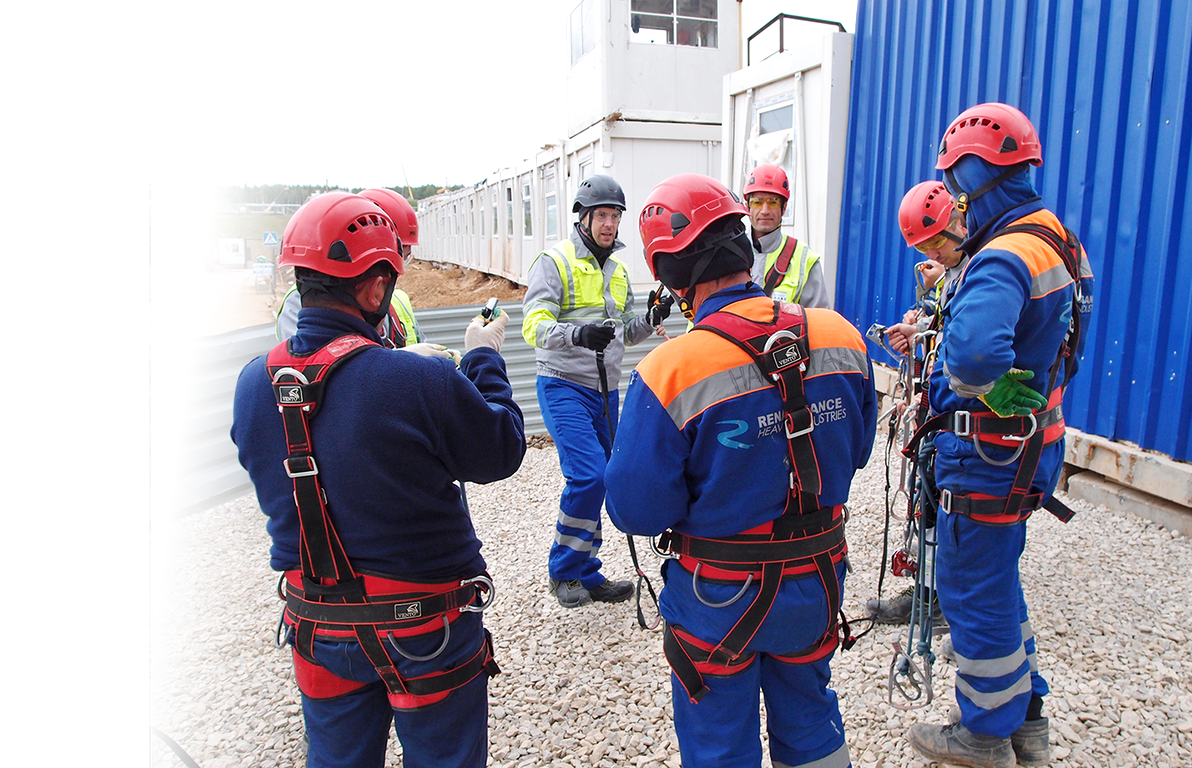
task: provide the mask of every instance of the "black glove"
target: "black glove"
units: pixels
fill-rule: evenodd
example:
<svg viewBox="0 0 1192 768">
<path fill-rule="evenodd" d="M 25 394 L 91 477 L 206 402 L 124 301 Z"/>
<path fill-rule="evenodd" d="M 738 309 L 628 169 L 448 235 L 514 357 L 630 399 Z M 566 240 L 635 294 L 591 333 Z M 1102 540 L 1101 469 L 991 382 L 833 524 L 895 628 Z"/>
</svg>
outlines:
<svg viewBox="0 0 1192 768">
<path fill-rule="evenodd" d="M 649 295 L 647 305 L 646 319 L 650 326 L 656 327 L 662 324 L 669 316 L 671 308 L 674 303 L 674 297 L 668 292 L 661 292 L 661 296 L 659 290 L 652 290 Z"/>
<path fill-rule="evenodd" d="M 615 329 L 612 325 L 596 324 L 589 324 L 578 327 L 573 333 L 573 344 L 581 346 L 599 352 L 604 350 L 615 336 Z"/>
</svg>

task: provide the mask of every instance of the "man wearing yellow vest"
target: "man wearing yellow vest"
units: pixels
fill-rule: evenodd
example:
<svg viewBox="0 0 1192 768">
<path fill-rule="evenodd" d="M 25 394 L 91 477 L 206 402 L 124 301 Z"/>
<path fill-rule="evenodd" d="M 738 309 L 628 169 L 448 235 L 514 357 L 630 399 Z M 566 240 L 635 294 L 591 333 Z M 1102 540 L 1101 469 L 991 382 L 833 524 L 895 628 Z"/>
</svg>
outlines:
<svg viewBox="0 0 1192 768">
<path fill-rule="evenodd" d="M 604 474 L 618 417 L 618 387 L 625 344 L 636 344 L 649 337 L 669 312 L 669 305 L 661 305 L 650 319 L 633 314 L 634 298 L 626 265 L 612 254 L 625 246 L 617 238 L 621 217 L 626 208 L 623 190 L 612 177 L 597 174 L 581 182 L 572 210 L 580 216 L 569 238 L 540 253 L 529 269 L 522 332 L 527 343 L 536 348 L 538 401 L 547 427 L 555 443 L 566 484 L 560 499 L 560 511 L 548 562 L 551 589 L 563 607 L 573 608 L 594 602 L 622 602 L 634 593 L 630 581 L 608 581 L 600 572 L 601 510 L 605 502 Z"/>
<path fill-rule="evenodd" d="M 819 255 L 810 249 L 808 245 L 782 232 L 781 223 L 791 193 L 786 172 L 778 165 L 764 164 L 756 167 L 749 174 L 743 195 L 747 202 L 752 231 L 754 262 L 750 277 L 773 299 L 800 304 L 805 307 L 831 308 L 831 299 L 828 292 Z"/>
</svg>

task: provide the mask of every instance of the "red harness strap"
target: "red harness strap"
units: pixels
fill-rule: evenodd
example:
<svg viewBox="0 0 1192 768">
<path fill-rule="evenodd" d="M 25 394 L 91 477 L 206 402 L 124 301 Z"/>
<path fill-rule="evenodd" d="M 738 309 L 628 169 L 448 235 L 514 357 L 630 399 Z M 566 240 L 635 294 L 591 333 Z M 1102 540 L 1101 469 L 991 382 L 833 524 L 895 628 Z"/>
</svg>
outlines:
<svg viewBox="0 0 1192 768">
<path fill-rule="evenodd" d="M 266 364 L 284 425 L 287 444 L 286 473 L 292 478 L 300 526 L 299 541 L 301 572 L 287 572 L 287 606 L 282 619 L 294 629 L 294 653 L 306 663 L 295 666 L 300 685 L 307 685 L 312 696 L 323 697 L 342 694 L 361 686 L 319 668 L 312 649 L 316 636 L 340 640 L 355 638 L 386 685 L 391 701 L 400 700 L 407 707 L 433 703 L 483 672 L 494 675 L 500 672 L 492 658 L 492 639 L 487 639 L 475 658 L 450 671 L 409 679 L 401 677 L 382 644 L 381 631 L 391 638 L 424 635 L 438 628 L 437 619 L 445 625 L 473 606 L 483 581 L 491 595 L 491 581 L 487 576 L 444 584 L 418 584 L 357 573 L 351 565 L 329 515 L 310 436 L 309 421 L 318 410 L 328 375 L 345 361 L 377 343 L 358 335 L 345 335 L 304 357 L 293 356 L 286 341 L 269 352 Z"/>
<path fill-rule="evenodd" d="M 814 571 L 822 580 L 829 603 L 828 628 L 812 648 L 793 657 L 791 661 L 820 659 L 819 650 L 837 646 L 841 597 L 835 566 L 846 554 L 843 507 L 817 508 L 821 477 L 811 436 L 815 422 L 804 392 L 803 375 L 810 357 L 804 312 L 799 305 L 774 303 L 774 316 L 768 321 L 755 321 L 726 311 L 714 312 L 694 328 L 718 334 L 750 355 L 766 380 L 774 383 L 782 400 L 791 470 L 786 506 L 781 516 L 767 524 L 723 539 L 695 537 L 672 531 L 662 533 L 658 549 L 672 552 L 695 579 L 695 567 L 683 561 L 689 560 L 709 570 L 714 579 L 739 582 L 757 580 L 760 588 L 756 597 L 724 639 L 709 648 L 681 629 L 667 626 L 664 649 L 671 667 L 693 701 L 698 702 L 707 693 L 703 673 L 735 674 L 746 667 L 753 654 L 743 654 L 769 613 L 784 578 L 805 576 Z"/>
<path fill-rule="evenodd" d="M 763 289 L 767 296 L 771 294 L 783 279 L 789 269 L 791 261 L 798 245 L 796 238 L 788 236 L 785 243 L 774 264 L 766 274 Z"/>
<path fill-rule="evenodd" d="M 387 312 L 388 322 L 388 332 L 386 338 L 389 345 L 396 349 L 402 349 L 407 345 L 408 337 L 408 332 L 401 320 L 396 310 L 391 304 Z"/>
</svg>

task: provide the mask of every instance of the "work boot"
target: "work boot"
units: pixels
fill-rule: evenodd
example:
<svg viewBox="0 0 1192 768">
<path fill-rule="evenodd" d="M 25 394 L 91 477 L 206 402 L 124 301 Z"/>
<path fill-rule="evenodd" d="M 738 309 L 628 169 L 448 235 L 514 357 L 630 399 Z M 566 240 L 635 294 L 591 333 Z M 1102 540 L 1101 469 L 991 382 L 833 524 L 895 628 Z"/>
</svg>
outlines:
<svg viewBox="0 0 1192 768">
<path fill-rule="evenodd" d="M 562 607 L 567 608 L 576 608 L 592 602 L 592 598 L 588 590 L 582 587 L 579 580 L 559 581 L 550 578 L 551 588 Z"/>
<path fill-rule="evenodd" d="M 1036 720 L 1026 720 L 1010 737 L 1011 742 L 1019 763 L 1025 766 L 1043 766 L 1048 764 L 1050 758 L 1049 735 L 1049 719 L 1044 717 Z"/>
<path fill-rule="evenodd" d="M 866 605 L 868 613 L 875 618 L 876 623 L 890 625 L 907 624 L 910 618 L 913 602 L 913 596 L 914 586 L 912 585 L 891 599 L 870 599 Z M 936 630 L 948 627 L 947 622 L 939 607 L 938 598 L 933 594 L 931 602 L 932 606 L 933 634 L 940 634 Z"/>
<path fill-rule="evenodd" d="M 614 582 L 606 579 L 602 584 L 588 591 L 592 601 L 614 603 L 626 600 L 634 594 L 634 587 L 630 581 L 620 581 Z"/>
<path fill-rule="evenodd" d="M 1046 766 L 1049 762 L 1049 718 L 1041 718 L 1036 720 L 1026 720 L 1010 737 L 1012 747 L 1019 763 L 1025 766 Z M 959 723 L 961 719 L 960 707 L 952 706 L 949 711 L 950 722 L 954 724 Z"/>
<path fill-rule="evenodd" d="M 1009 738 L 972 733 L 959 723 L 943 726 L 918 723 L 911 726 L 907 736 L 913 747 L 926 758 L 950 765 L 978 768 L 1014 768 L 1016 764 L 1015 753 Z"/>
</svg>

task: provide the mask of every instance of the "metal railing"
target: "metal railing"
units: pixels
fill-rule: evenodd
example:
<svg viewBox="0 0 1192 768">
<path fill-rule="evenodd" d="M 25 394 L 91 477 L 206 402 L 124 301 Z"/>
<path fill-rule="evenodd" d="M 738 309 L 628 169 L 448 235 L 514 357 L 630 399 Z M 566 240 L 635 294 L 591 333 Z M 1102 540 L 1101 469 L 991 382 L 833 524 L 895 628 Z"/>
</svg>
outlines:
<svg viewBox="0 0 1192 768">
<path fill-rule="evenodd" d="M 770 49 L 766 56 L 761 57 L 760 61 L 775 53 L 780 53 L 786 51 L 785 28 L 785 20 L 822 24 L 837 27 L 841 33 L 846 31 L 843 25 L 839 22 L 795 15 L 780 13 L 747 38 L 747 65 L 752 64 L 753 45 L 755 38 L 759 38 L 763 41 L 773 37 L 773 33 L 765 34 L 777 22 L 777 34 L 778 46 L 776 51 Z"/>
</svg>

